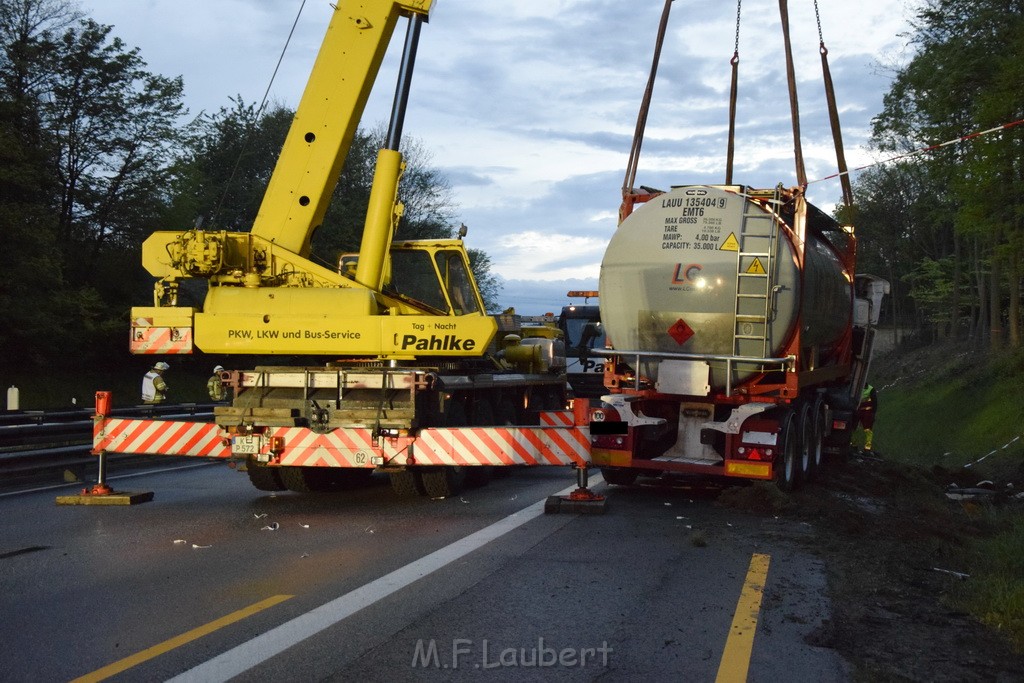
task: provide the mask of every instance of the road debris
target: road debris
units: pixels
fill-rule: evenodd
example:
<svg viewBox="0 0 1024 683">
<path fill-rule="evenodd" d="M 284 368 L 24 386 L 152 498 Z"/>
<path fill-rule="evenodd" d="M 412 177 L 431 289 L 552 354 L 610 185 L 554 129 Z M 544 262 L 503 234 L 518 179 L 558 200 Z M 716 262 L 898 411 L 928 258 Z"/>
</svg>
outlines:
<svg viewBox="0 0 1024 683">
<path fill-rule="evenodd" d="M 950 575 L 954 576 L 959 579 L 964 580 L 970 577 L 970 575 L 965 573 L 939 568 L 932 567 L 932 571 L 933 571 Z"/>
</svg>

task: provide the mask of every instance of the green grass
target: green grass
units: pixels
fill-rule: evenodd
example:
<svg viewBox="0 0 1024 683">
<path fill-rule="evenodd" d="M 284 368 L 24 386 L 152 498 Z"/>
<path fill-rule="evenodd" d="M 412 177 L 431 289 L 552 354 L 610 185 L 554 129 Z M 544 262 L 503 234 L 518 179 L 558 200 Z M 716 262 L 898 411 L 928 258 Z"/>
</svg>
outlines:
<svg viewBox="0 0 1024 683">
<path fill-rule="evenodd" d="M 875 427 L 875 447 L 888 460 L 912 464 L 930 471 L 940 467 L 965 485 L 989 478 L 1000 486 L 1013 482 L 1016 491 L 1024 490 L 1024 437 L 1024 401 L 1020 398 L 1024 381 L 1024 352 L 993 357 L 960 349 L 942 348 L 882 359 L 873 382 L 879 389 L 879 407 Z M 992 537 L 971 539 L 962 557 L 968 578 L 952 598 L 956 605 L 1003 634 L 1018 652 L 1024 652 L 1024 502 L 1013 501 L 984 508 L 998 531 Z"/>
<path fill-rule="evenodd" d="M 1024 652 L 1024 516 L 1019 513 L 1005 520 L 1007 528 L 990 539 L 978 540 L 970 549 L 971 576 L 962 586 L 955 599 L 959 605 L 1005 636 L 1017 652 Z"/>
</svg>

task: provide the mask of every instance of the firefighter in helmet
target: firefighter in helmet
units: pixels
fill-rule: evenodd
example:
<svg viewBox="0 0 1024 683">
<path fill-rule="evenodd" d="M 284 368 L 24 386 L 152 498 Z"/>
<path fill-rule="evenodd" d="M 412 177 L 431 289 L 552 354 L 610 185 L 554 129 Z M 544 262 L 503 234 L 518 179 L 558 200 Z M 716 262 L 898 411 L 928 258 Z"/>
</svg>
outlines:
<svg viewBox="0 0 1024 683">
<path fill-rule="evenodd" d="M 220 364 L 214 367 L 212 376 L 208 379 L 207 387 L 209 395 L 212 401 L 217 402 L 224 401 L 226 394 L 225 390 L 221 380 L 221 373 L 225 370 Z"/>
<path fill-rule="evenodd" d="M 143 377 L 141 394 L 143 403 L 153 405 L 162 403 L 165 399 L 168 390 L 168 386 L 163 378 L 163 374 L 171 367 L 165 362 L 161 361 L 156 363 L 150 371 Z"/>
</svg>

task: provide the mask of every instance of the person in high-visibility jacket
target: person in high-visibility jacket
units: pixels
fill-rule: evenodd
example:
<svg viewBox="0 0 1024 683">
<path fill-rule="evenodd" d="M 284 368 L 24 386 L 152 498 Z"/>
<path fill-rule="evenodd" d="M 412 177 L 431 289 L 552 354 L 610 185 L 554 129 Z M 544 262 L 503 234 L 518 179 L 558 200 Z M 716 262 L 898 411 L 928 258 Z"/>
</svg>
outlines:
<svg viewBox="0 0 1024 683">
<path fill-rule="evenodd" d="M 158 404 L 164 402 L 168 390 L 168 386 L 163 378 L 163 374 L 171 367 L 165 362 L 162 361 L 155 364 L 153 368 L 144 376 L 142 383 L 142 401 L 146 404 Z"/>
<path fill-rule="evenodd" d="M 865 436 L 865 443 L 864 448 L 867 452 L 873 450 L 872 446 L 873 442 L 873 427 L 878 405 L 877 391 L 872 385 L 868 384 L 864 388 L 857 411 L 858 420 L 863 429 Z"/>
<path fill-rule="evenodd" d="M 224 400 L 226 395 L 225 389 L 221 381 L 221 374 L 224 370 L 223 366 L 217 365 L 213 370 L 213 375 L 208 379 L 207 387 L 210 398 L 215 402 L 219 402 Z"/>
</svg>

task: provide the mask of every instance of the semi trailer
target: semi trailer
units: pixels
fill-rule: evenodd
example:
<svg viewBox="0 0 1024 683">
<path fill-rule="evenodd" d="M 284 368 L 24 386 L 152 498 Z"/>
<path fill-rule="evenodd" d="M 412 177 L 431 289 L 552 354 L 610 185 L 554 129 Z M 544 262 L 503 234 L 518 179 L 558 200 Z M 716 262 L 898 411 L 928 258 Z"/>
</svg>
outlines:
<svg viewBox="0 0 1024 683">
<path fill-rule="evenodd" d="M 621 222 L 606 250 L 600 272 L 600 316 L 612 347 L 605 366 L 606 397 L 591 418 L 592 458 L 609 483 L 629 485 L 640 475 L 691 474 L 771 480 L 790 490 L 814 475 L 827 451 L 848 448 L 853 419 L 869 367 L 875 331 L 888 283 L 877 277 L 855 274 L 856 240 L 853 231 L 806 201 L 802 187 L 758 189 L 737 185 L 683 185 L 664 192 L 646 190 L 625 197 Z"/>
</svg>

